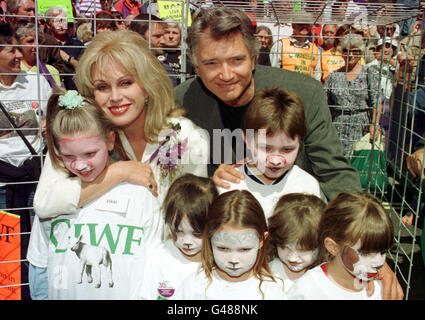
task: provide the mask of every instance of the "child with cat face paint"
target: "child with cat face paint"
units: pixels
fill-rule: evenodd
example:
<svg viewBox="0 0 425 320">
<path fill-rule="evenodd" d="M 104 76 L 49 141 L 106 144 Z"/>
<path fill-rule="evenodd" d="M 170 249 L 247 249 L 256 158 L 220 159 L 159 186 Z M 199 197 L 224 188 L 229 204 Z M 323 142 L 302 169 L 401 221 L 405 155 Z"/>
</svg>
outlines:
<svg viewBox="0 0 425 320">
<path fill-rule="evenodd" d="M 324 209 L 326 205 L 321 199 L 314 195 L 305 193 L 291 193 L 281 197 L 277 203 L 272 216 L 268 220 L 270 239 L 270 243 L 268 249 L 268 258 L 270 267 L 273 274 L 283 279 L 286 294 L 295 281 L 301 277 L 308 270 L 317 263 L 319 249 L 318 234 L 319 223 Z"/>
<path fill-rule="evenodd" d="M 249 162 L 237 168 L 237 172 L 245 177 L 237 183 L 229 182 L 230 190 L 245 190 L 251 192 L 262 205 L 266 218 L 270 217 L 279 198 L 284 194 L 296 192 L 307 192 L 322 198 L 319 182 L 315 178 L 295 164 L 298 154 L 301 149 L 307 132 L 305 120 L 304 105 L 298 95 L 280 88 L 265 88 L 257 92 L 246 110 L 243 127 L 243 135 L 249 154 Z M 219 186 L 219 193 L 230 191 Z"/>
<path fill-rule="evenodd" d="M 288 293 L 288 299 L 306 299 L 311 300 L 316 299 L 325 300 L 329 299 L 348 300 L 382 300 L 382 284 L 380 280 L 374 280 L 385 263 L 386 252 L 392 247 L 394 240 L 393 226 L 388 214 L 379 202 L 372 196 L 367 194 L 342 192 L 330 202 L 324 211 L 319 226 L 319 241 L 320 245 L 319 260 L 324 262 L 305 273 L 301 278 L 297 280 Z M 370 280 L 374 281 L 375 289 L 371 297 L 366 294 L 366 288 Z"/>
<path fill-rule="evenodd" d="M 286 296 L 283 289 L 283 281 L 272 275 L 266 260 L 266 251 L 268 240 L 268 231 L 265 216 L 260 204 L 251 193 L 245 190 L 235 190 L 221 194 L 215 199 L 210 207 L 203 237 L 202 252 L 202 267 L 198 272 L 187 277 L 182 283 L 181 289 L 174 299 L 205 300 L 277 300 L 281 299 L 286 300 Z"/>
<path fill-rule="evenodd" d="M 142 274 L 134 298 L 148 300 L 167 300 L 172 298 L 179 290 L 180 283 L 189 275 L 196 272 L 201 264 L 202 236 L 207 217 L 208 209 L 214 198 L 218 196 L 217 188 L 210 178 L 202 177 L 187 173 L 176 179 L 170 187 L 162 205 L 162 209 L 165 215 L 165 229 L 167 234 L 165 242 L 159 247 L 147 252 L 147 259 L 142 259 Z"/>
<path fill-rule="evenodd" d="M 130 276 L 136 258 L 142 256 L 146 247 L 159 246 L 163 229 L 158 200 L 144 187 L 124 182 L 117 185 L 101 196 L 79 209 L 73 214 L 65 214 L 49 219 L 42 219 L 36 216 L 30 238 L 30 244 L 27 257 L 31 264 L 34 277 L 30 276 L 30 289 L 41 291 L 40 282 L 45 283 L 45 277 L 47 273 L 48 299 L 83 300 L 101 299 L 105 300 L 120 299 L 128 299 L 133 284 Z M 99 108 L 85 100 L 74 89 L 66 92 L 58 91 L 49 98 L 46 119 L 46 137 L 49 153 L 46 162 L 51 162 L 52 166 L 60 170 L 64 177 L 71 177 L 91 184 L 107 167 L 113 163 L 117 153 L 124 153 L 120 142 L 115 133 L 115 127 Z M 61 191 L 51 189 L 52 193 Z"/>
</svg>

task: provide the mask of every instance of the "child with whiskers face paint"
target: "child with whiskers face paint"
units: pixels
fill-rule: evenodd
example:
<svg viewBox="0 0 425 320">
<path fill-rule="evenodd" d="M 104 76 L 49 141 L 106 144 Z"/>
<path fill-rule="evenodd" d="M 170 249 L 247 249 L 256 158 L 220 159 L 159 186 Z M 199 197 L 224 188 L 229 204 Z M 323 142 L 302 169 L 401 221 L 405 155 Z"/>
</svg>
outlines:
<svg viewBox="0 0 425 320">
<path fill-rule="evenodd" d="M 277 300 L 282 299 L 287 300 L 283 288 L 283 281 L 272 275 L 266 260 L 266 251 L 268 240 L 268 231 L 265 217 L 260 204 L 251 193 L 245 190 L 234 190 L 222 194 L 215 199 L 210 207 L 204 233 L 202 248 L 202 267 L 198 272 L 187 277 L 183 282 L 176 299 L 203 300 L 265 300 L 269 299 Z"/>
<path fill-rule="evenodd" d="M 163 230 L 159 202 L 145 187 L 124 182 L 119 184 L 73 213 L 60 215 L 50 219 L 42 219 L 36 216 L 33 225 L 27 257 L 31 264 L 30 271 L 30 290 L 45 291 L 47 281 L 48 289 L 46 294 L 49 300 L 129 299 L 133 284 L 130 275 L 135 265 L 136 258 L 142 257 L 146 247 L 159 246 Z M 48 101 L 46 120 L 46 137 L 49 154 L 46 160 L 59 170 L 64 177 L 70 177 L 91 184 L 107 167 L 113 163 L 117 153 L 123 152 L 119 138 L 115 135 L 115 127 L 98 107 L 86 100 L 75 90 L 61 91 L 52 94 Z M 51 189 L 52 194 L 62 191 Z M 44 175 L 44 179 L 49 179 L 49 175 Z"/>
<path fill-rule="evenodd" d="M 235 183 L 229 181 L 230 190 L 244 190 L 251 192 L 262 205 L 266 218 L 270 217 L 279 198 L 284 194 L 296 192 L 308 192 L 321 198 L 322 194 L 319 183 L 314 177 L 295 164 L 297 157 L 300 151 L 307 132 L 305 120 L 304 105 L 298 95 L 280 88 L 264 88 L 256 93 L 245 114 L 243 129 L 243 136 L 246 146 L 249 151 L 249 162 L 235 169 L 236 173 L 245 178 Z M 230 191 L 225 188 L 219 187 L 219 193 Z"/>
<path fill-rule="evenodd" d="M 147 258 L 142 260 L 143 266 L 139 269 L 142 270 L 141 282 L 133 298 L 148 300 L 169 300 L 179 291 L 179 287 L 184 278 L 197 271 L 201 264 L 202 237 L 207 217 L 208 209 L 214 198 L 218 196 L 217 188 L 210 178 L 197 176 L 187 173 L 174 180 L 170 187 L 162 205 L 162 209 L 165 215 L 165 228 L 167 235 L 165 240 L 160 247 L 147 251 Z"/>
<path fill-rule="evenodd" d="M 273 274 L 283 279 L 286 294 L 295 281 L 305 274 L 306 271 L 317 264 L 319 248 L 318 236 L 319 223 L 324 209 L 326 205 L 321 199 L 314 195 L 305 193 L 290 193 L 281 197 L 277 203 L 272 216 L 268 220 L 270 239 L 268 250 L 268 258 L 270 267 Z"/>
<path fill-rule="evenodd" d="M 353 300 L 382 300 L 382 285 L 381 280 L 374 280 L 385 263 L 386 253 L 392 246 L 394 242 L 394 232 L 392 223 L 387 213 L 378 200 L 369 194 L 342 192 L 330 202 L 324 211 L 319 226 L 319 241 L 320 245 L 319 260 L 323 263 L 308 271 L 299 279 L 294 284 L 288 293 L 288 299 Z M 367 296 L 366 289 L 368 282 L 373 280 L 375 290 L 371 296 Z"/>
</svg>

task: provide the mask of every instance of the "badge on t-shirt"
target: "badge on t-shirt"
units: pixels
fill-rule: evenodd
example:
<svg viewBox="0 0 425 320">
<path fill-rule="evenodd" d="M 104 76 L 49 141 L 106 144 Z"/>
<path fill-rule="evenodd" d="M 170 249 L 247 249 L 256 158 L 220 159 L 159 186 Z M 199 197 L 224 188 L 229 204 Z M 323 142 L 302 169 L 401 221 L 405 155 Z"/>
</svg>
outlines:
<svg viewBox="0 0 425 320">
<path fill-rule="evenodd" d="M 113 212 L 125 215 L 127 210 L 129 201 L 129 197 L 125 195 L 110 195 L 112 196 L 107 196 L 100 199 L 100 200 L 96 205 L 96 209 L 99 210 L 104 211 Z"/>
<path fill-rule="evenodd" d="M 37 135 L 38 131 L 38 121 L 37 116 L 29 101 L 2 101 L 7 112 L 9 116 L 13 121 L 16 126 L 21 129 L 26 129 L 21 131 L 25 136 Z M 4 139 L 14 137 L 19 135 L 13 128 L 9 120 L 3 112 L 0 112 L 0 138 Z M 33 129 L 35 130 L 28 130 Z"/>
<path fill-rule="evenodd" d="M 157 300 L 164 300 L 168 299 L 174 295 L 175 291 L 174 287 L 166 280 L 160 282 L 159 281 L 157 290 L 159 294 L 159 295 L 157 298 Z"/>
</svg>

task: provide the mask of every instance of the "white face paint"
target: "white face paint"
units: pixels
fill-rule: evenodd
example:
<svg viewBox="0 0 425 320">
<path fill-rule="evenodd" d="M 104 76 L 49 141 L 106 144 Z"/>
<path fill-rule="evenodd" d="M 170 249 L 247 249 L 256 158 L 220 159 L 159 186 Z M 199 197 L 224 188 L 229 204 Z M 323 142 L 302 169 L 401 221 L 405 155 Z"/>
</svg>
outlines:
<svg viewBox="0 0 425 320">
<path fill-rule="evenodd" d="M 189 220 L 185 214 L 178 227 L 174 232 L 174 242 L 177 248 L 184 254 L 188 256 L 193 256 L 201 252 L 202 244 L 202 234 L 196 233 L 190 224 Z"/>
<path fill-rule="evenodd" d="M 386 257 L 386 253 L 373 253 L 363 254 L 358 251 L 361 246 L 361 242 L 359 241 L 352 247 L 344 247 L 341 255 L 341 259 L 345 268 L 355 277 L 360 280 L 367 281 L 373 279 L 384 265 Z"/>
<path fill-rule="evenodd" d="M 233 278 L 239 277 L 251 270 L 255 264 L 260 246 L 259 236 L 256 230 L 252 228 L 240 229 L 225 227 L 215 232 L 211 240 L 212 249 L 215 262 L 219 269 L 224 272 L 229 276 Z"/>
<path fill-rule="evenodd" d="M 313 250 L 307 251 L 298 250 L 296 242 L 293 242 L 283 247 L 278 247 L 277 249 L 278 255 L 280 259 L 291 271 L 296 272 L 302 271 L 308 267 L 316 261 L 318 254 L 318 250 L 317 248 Z"/>
</svg>

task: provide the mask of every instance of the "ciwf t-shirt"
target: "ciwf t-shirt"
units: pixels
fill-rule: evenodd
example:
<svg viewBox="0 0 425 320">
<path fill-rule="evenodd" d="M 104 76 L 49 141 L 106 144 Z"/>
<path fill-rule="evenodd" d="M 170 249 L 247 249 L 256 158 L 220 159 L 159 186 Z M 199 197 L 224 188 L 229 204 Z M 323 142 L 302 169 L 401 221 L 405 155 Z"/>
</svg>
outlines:
<svg viewBox="0 0 425 320">
<path fill-rule="evenodd" d="M 129 299 L 134 285 L 130 275 L 135 273 L 133 268 L 140 267 L 133 262 L 143 256 L 145 248 L 153 248 L 159 246 L 162 237 L 163 223 L 158 201 L 146 188 L 122 182 L 111 190 L 82 208 L 76 214 L 68 215 L 62 215 L 52 219 L 42 221 L 43 232 L 48 236 L 48 257 L 47 262 L 49 299 L 63 299 L 67 300 L 84 299 L 92 300 L 99 299 L 109 300 L 116 299 Z"/>
</svg>

